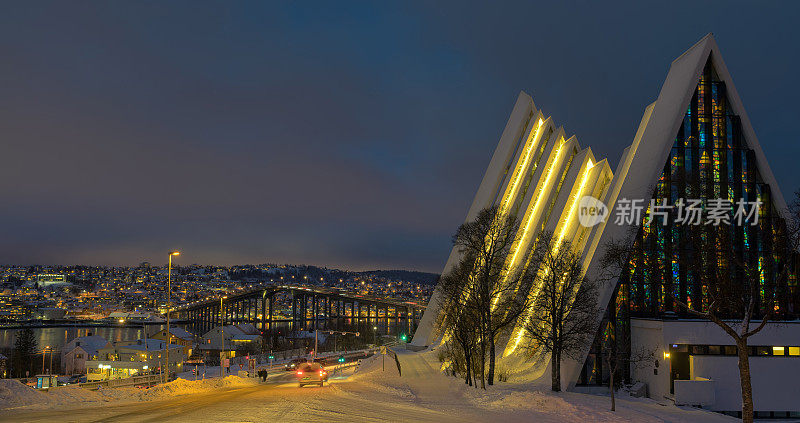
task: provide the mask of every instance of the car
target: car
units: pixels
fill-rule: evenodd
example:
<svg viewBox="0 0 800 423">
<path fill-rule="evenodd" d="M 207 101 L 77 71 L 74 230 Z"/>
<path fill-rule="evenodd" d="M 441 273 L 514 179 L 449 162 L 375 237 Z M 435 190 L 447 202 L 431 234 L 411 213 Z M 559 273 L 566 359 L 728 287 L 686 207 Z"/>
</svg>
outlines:
<svg viewBox="0 0 800 423">
<path fill-rule="evenodd" d="M 328 379 L 328 372 L 318 363 L 311 362 L 299 365 L 296 374 L 300 387 L 311 384 L 318 384 L 321 388 Z"/>
<path fill-rule="evenodd" d="M 286 371 L 295 371 L 299 365 L 300 365 L 307 362 L 308 361 L 304 358 L 296 358 L 286 363 L 284 367 Z"/>
</svg>

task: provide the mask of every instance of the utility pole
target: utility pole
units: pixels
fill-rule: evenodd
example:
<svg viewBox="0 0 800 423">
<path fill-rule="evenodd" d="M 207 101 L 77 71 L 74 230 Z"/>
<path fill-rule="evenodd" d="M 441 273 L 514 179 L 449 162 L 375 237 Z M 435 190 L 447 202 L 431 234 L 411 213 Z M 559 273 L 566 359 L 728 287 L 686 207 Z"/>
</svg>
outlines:
<svg viewBox="0 0 800 423">
<path fill-rule="evenodd" d="M 168 272 L 167 304 L 166 329 L 167 340 L 166 345 L 166 380 L 168 381 L 170 377 L 169 366 L 169 355 L 171 342 L 170 319 L 171 297 L 171 267 L 172 257 L 181 254 L 177 251 L 173 251 L 169 253 Z"/>
<path fill-rule="evenodd" d="M 221 296 L 220 299 L 220 339 L 221 343 L 220 358 L 220 370 L 221 370 L 220 374 L 223 379 L 224 377 L 224 322 L 223 303 L 223 299 L 227 298 L 227 296 Z"/>
</svg>

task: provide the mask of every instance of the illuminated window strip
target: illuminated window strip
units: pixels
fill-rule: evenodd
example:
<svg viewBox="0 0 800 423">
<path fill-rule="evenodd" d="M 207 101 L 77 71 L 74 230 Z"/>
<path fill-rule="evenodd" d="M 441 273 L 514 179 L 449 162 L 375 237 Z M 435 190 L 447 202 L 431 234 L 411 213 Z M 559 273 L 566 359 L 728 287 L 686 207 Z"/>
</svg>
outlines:
<svg viewBox="0 0 800 423">
<path fill-rule="evenodd" d="M 563 239 L 564 231 L 568 221 L 575 211 L 575 207 L 588 179 L 589 172 L 594 165 L 590 159 L 588 162 L 580 185 L 570 207 L 570 211 L 564 221 L 560 222 L 560 225 L 563 225 L 558 241 L 555 246 L 556 255 L 561 246 L 561 242 Z M 528 323 L 530 319 L 532 310 L 529 308 L 525 314 L 525 318 L 522 325 L 520 325 L 514 338 L 514 343 L 511 348 L 506 351 L 504 355 L 505 356 L 512 354 L 516 349 L 518 347 L 524 333 L 524 328 Z M 536 292 L 530 294 L 536 296 L 541 287 L 537 287 Z"/>
<path fill-rule="evenodd" d="M 524 225 L 522 233 L 514 249 L 510 263 L 513 265 L 516 261 L 521 249 L 519 247 L 528 236 L 533 223 L 537 215 L 542 201 L 545 196 L 541 194 L 544 188 L 549 186 L 551 178 L 555 169 L 565 142 L 564 138 L 562 137 L 558 148 L 553 156 L 553 160 L 549 164 L 545 179 L 534 194 L 537 197 L 533 207 L 531 208 Z"/>
<path fill-rule="evenodd" d="M 537 123 L 537 127 L 531 134 L 526 143 L 522 159 L 518 165 L 516 166 L 509 186 L 504 194 L 502 204 L 500 209 L 501 215 L 506 213 L 509 208 L 509 202 L 515 198 L 520 182 L 526 173 L 525 170 L 526 170 L 536 143 L 538 139 L 543 120 L 540 118 Z"/>
<path fill-rule="evenodd" d="M 522 226 L 521 235 L 517 236 L 515 240 L 512 244 L 510 258 L 506 262 L 506 270 L 502 280 L 505 282 L 511 273 L 517 270 L 514 264 L 520 251 L 522 251 L 521 245 L 525 245 L 525 241 L 530 233 L 530 227 L 537 213 L 542 197 L 541 193 L 548 184 L 554 170 L 559 160 L 560 153 L 566 141 L 562 136 L 559 145 L 554 155 L 552 155 L 548 165 L 545 181 L 537 186 L 533 196 L 537 198 L 533 207 L 529 207 L 523 219 L 526 223 Z M 491 306 L 493 310 L 500 298 L 495 298 Z M 566 171 L 568 170 L 569 164 L 568 162 Z M 537 160 L 537 165 L 540 158 L 540 156 Z M 543 144 L 542 148 L 546 147 Z"/>
</svg>

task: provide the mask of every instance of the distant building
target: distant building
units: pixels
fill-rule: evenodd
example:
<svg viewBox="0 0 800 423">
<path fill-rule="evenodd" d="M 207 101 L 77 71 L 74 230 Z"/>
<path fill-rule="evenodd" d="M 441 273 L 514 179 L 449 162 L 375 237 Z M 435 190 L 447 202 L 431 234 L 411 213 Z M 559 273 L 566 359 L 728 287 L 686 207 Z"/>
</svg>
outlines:
<svg viewBox="0 0 800 423">
<path fill-rule="evenodd" d="M 36 283 L 37 287 L 42 288 L 53 286 L 67 286 L 72 284 L 67 280 L 66 275 L 62 274 L 38 274 L 36 278 Z"/>
<path fill-rule="evenodd" d="M 34 319 L 45 320 L 59 320 L 64 318 L 66 314 L 66 310 L 61 308 L 53 307 L 42 307 L 34 310 Z"/>
<path fill-rule="evenodd" d="M 7 360 L 8 360 L 6 356 L 2 354 L 0 354 L 0 378 L 6 378 L 7 376 Z"/>
<path fill-rule="evenodd" d="M 25 302 L 18 298 L 15 298 L 11 295 L 0 295 L 0 320 L 15 321 L 31 319 L 32 313 L 31 307 L 25 304 Z"/>
<path fill-rule="evenodd" d="M 61 365 L 62 371 L 66 374 L 82 374 L 86 373 L 86 361 L 96 359 L 100 349 L 110 347 L 111 343 L 106 339 L 100 336 L 95 335 L 91 336 L 77 337 L 69 342 L 62 348 L 61 359 Z"/>
</svg>

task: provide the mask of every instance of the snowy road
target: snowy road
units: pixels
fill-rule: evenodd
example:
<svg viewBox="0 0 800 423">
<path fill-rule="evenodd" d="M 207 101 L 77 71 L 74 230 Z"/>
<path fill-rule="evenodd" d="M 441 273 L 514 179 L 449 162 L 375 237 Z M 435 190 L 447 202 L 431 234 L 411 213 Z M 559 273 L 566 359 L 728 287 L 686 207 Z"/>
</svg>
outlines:
<svg viewBox="0 0 800 423">
<path fill-rule="evenodd" d="M 112 402 L 102 406 L 94 405 L 71 409 L 50 409 L 46 411 L 2 411 L 0 421 L 19 422 L 232 422 L 418 422 L 577 422 L 733 422 L 738 420 L 700 410 L 686 409 L 642 399 L 618 399 L 617 412 L 608 411 L 609 401 L 607 397 L 572 393 L 553 393 L 530 385 L 502 384 L 485 391 L 466 386 L 460 380 L 439 373 L 434 355 L 399 351 L 399 359 L 402 365 L 402 376 L 398 374 L 393 358 L 377 356 L 364 360 L 357 373 L 332 376 L 328 386 L 299 388 L 291 373 L 274 375 L 270 384 L 237 386 L 155 400 L 129 403 Z"/>
<path fill-rule="evenodd" d="M 338 379 L 324 387 L 298 387 L 295 382 L 278 383 L 226 390 L 212 393 L 194 394 L 167 400 L 66 410 L 53 410 L 34 412 L 25 412 L 0 416 L 0 421 L 9 422 L 148 422 L 152 421 L 177 422 L 195 421 L 200 422 L 251 422 L 268 420 L 285 422 L 304 421 L 346 422 L 359 421 L 383 421 L 394 419 L 400 421 L 464 421 L 450 418 L 445 413 L 402 404 L 377 403 L 373 400 L 349 394 L 338 386 L 346 380 Z"/>
</svg>

